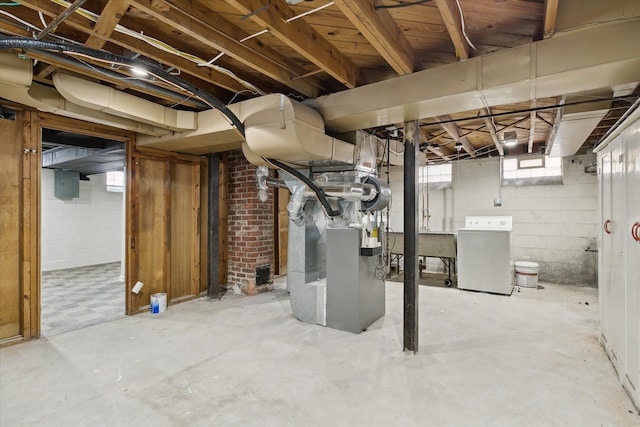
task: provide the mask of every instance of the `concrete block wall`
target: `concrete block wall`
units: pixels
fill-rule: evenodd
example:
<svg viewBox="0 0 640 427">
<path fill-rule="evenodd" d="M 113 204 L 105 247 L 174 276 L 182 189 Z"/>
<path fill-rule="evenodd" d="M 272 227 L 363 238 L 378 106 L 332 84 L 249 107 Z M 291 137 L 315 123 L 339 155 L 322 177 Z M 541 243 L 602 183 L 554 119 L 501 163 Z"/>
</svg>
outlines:
<svg viewBox="0 0 640 427">
<path fill-rule="evenodd" d="M 236 291 L 252 294 L 271 289 L 272 285 L 274 246 L 273 211 L 273 195 L 271 189 L 267 201 L 263 203 L 258 199 L 255 174 L 257 167 L 247 161 L 241 151 L 233 151 L 228 154 L 229 187 L 228 200 L 228 219 L 229 223 L 228 238 L 228 285 Z M 269 267 L 269 283 L 260 286 L 256 286 L 256 267 Z"/>
<path fill-rule="evenodd" d="M 121 261 L 124 235 L 123 222 L 123 201 L 124 193 L 106 192 L 106 174 L 90 175 L 90 181 L 80 181 L 80 198 L 60 200 L 54 196 L 54 169 L 42 169 L 41 198 L 41 271 L 46 271 Z"/>
<path fill-rule="evenodd" d="M 539 277 L 541 281 L 592 286 L 597 286 L 597 254 L 586 249 L 596 249 L 597 223 L 597 175 L 585 173 L 583 168 L 596 160 L 595 154 L 568 157 L 563 159 L 563 184 L 510 187 L 502 187 L 502 207 L 494 207 L 494 200 L 499 194 L 499 159 L 464 160 L 453 164 L 453 181 L 452 188 L 440 190 L 421 188 L 419 199 L 420 209 L 418 223 L 422 228 L 434 231 L 454 231 L 464 226 L 465 217 L 469 215 L 511 215 L 513 219 L 514 260 L 532 261 L 540 264 Z M 397 231 L 403 230 L 402 170 L 398 169 L 391 172 L 391 183 L 393 198 L 390 214 L 390 227 Z M 440 261 L 436 259 L 427 263 L 430 269 L 440 271 Z"/>
</svg>

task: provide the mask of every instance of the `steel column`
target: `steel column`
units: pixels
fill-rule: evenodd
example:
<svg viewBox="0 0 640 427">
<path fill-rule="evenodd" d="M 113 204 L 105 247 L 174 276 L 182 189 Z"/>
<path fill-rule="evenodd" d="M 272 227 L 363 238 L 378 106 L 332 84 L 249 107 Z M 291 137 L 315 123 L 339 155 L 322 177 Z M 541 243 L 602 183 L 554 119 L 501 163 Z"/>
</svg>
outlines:
<svg viewBox="0 0 640 427">
<path fill-rule="evenodd" d="M 404 237 L 404 260 L 405 264 L 404 281 L 404 318 L 403 341 L 403 350 L 417 352 L 418 348 L 418 284 L 417 280 L 418 260 L 418 228 L 417 224 L 418 210 L 418 167 L 417 162 L 419 158 L 419 126 L 417 121 L 411 121 L 404 124 Z"/>
<path fill-rule="evenodd" d="M 220 155 L 216 153 L 208 154 L 208 223 L 207 227 L 208 231 L 208 264 L 207 269 L 208 273 L 207 292 L 208 297 L 217 299 L 219 295 L 219 235 L 218 231 L 219 219 L 219 185 Z"/>
</svg>

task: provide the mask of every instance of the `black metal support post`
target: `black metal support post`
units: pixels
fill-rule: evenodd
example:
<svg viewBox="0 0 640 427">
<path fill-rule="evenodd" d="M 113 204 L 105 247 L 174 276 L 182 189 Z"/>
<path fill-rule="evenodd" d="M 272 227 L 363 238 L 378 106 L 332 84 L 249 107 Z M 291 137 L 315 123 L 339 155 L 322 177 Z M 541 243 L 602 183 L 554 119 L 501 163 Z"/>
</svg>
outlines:
<svg viewBox="0 0 640 427">
<path fill-rule="evenodd" d="M 219 185 L 220 155 L 215 153 L 208 155 L 208 222 L 207 226 L 208 234 L 208 264 L 207 269 L 208 275 L 207 290 L 207 294 L 209 298 L 217 299 L 219 295 L 219 235 L 218 229 L 219 221 Z"/>
<path fill-rule="evenodd" d="M 404 123 L 404 246 L 404 260 L 405 264 L 404 281 L 404 318 L 403 341 L 403 350 L 417 352 L 418 348 L 418 284 L 417 280 L 418 268 L 418 228 L 417 224 L 418 208 L 417 204 L 418 198 L 418 173 L 419 169 L 417 164 L 419 151 L 419 128 L 417 120 Z"/>
</svg>

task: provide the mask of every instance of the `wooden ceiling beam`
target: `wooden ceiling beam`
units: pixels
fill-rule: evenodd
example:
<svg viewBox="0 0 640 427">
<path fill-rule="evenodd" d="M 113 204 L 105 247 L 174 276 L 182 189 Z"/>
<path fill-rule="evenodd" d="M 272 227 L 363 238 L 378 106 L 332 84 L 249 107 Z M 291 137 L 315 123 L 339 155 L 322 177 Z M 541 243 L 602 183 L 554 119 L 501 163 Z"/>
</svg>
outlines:
<svg viewBox="0 0 640 427">
<path fill-rule="evenodd" d="M 55 71 L 56 71 L 57 67 L 53 65 L 48 65 L 41 62 L 37 65 L 44 64 L 44 66 L 35 68 L 34 71 L 35 79 L 41 80 L 45 80 L 46 79 Z"/>
<path fill-rule="evenodd" d="M 442 159 L 447 161 L 451 161 L 451 158 L 447 156 L 447 155 L 444 151 L 443 147 L 435 147 L 430 145 L 429 142 L 430 138 L 429 137 L 428 131 L 424 127 L 420 127 L 420 134 L 427 144 L 427 150 L 432 153 L 436 155 Z"/>
<path fill-rule="evenodd" d="M 318 89 L 304 80 L 294 80 L 295 74 L 282 65 L 272 61 L 239 41 L 231 37 L 212 26 L 192 17 L 180 9 L 163 0 L 130 0 L 130 5 L 149 15 L 161 23 L 175 29 L 181 33 L 231 57 L 245 65 L 289 87 L 306 96 L 313 97 L 317 95 Z M 167 11 L 168 6 L 171 10 Z"/>
<path fill-rule="evenodd" d="M 504 148 L 497 135 L 497 131 L 495 126 L 493 122 L 490 117 L 484 117 L 484 122 L 490 133 L 493 142 L 500 156 L 504 156 Z M 486 108 L 481 111 L 481 115 L 486 116 L 491 114 L 490 109 Z"/>
<path fill-rule="evenodd" d="M 137 52 L 149 58 L 171 67 L 180 69 L 181 71 L 207 82 L 233 92 L 237 92 L 247 89 L 241 83 L 227 75 L 206 67 L 199 67 L 191 61 L 153 47 L 143 41 L 127 36 L 121 34 L 114 31 L 108 41 L 131 51 Z M 20 0 L 22 5 L 51 17 L 57 15 L 58 6 L 51 2 L 44 2 L 36 0 Z M 94 35 L 93 28 L 90 21 L 78 15 L 72 15 L 65 20 L 65 24 L 76 30 L 89 35 Z"/>
<path fill-rule="evenodd" d="M 390 14 L 386 9 L 375 9 L 374 2 L 343 0 L 335 0 L 334 2 L 342 12 L 396 72 L 400 75 L 408 74 L 423 69 L 415 51 Z"/>
<path fill-rule="evenodd" d="M 559 0 L 545 0 L 545 5 L 544 28 L 544 39 L 551 37 L 555 33 L 556 27 L 557 12 Z"/>
<path fill-rule="evenodd" d="M 105 6 L 93 28 L 94 34 L 91 34 L 85 44 L 86 47 L 97 49 L 101 49 L 109 39 L 114 30 L 130 6 L 126 0 L 110 0 Z"/>
<path fill-rule="evenodd" d="M 500 133 L 515 127 L 520 124 L 528 120 L 530 116 L 526 116 L 515 121 L 515 122 L 508 125 L 505 125 L 501 128 L 497 130 Z"/>
<path fill-rule="evenodd" d="M 457 143 L 461 143 L 465 151 L 473 157 L 477 156 L 476 155 L 476 151 L 474 146 L 470 142 L 466 136 L 460 136 L 460 131 L 457 125 L 453 121 L 448 123 L 441 123 L 440 125 Z M 448 121 L 452 120 L 451 116 L 447 115 L 437 117 L 437 120 L 442 121 Z"/>
<path fill-rule="evenodd" d="M 260 41 L 259 37 L 247 38 L 252 35 L 223 17 L 212 8 L 214 2 L 208 1 L 201 2 L 192 0 L 167 0 L 172 6 L 186 12 L 191 16 L 213 27 L 236 40 L 241 40 L 243 44 L 266 57 L 276 64 L 280 64 L 295 74 L 294 80 L 303 78 L 310 84 L 318 88 L 322 88 L 325 84 L 315 75 L 324 71 L 322 70 L 310 71 L 302 66 L 294 59 L 279 52 Z"/>
<path fill-rule="evenodd" d="M 458 8 L 454 0 L 436 0 L 436 5 L 441 15 L 450 37 L 455 47 L 456 55 L 458 59 L 466 59 L 471 56 L 468 44 L 464 37 L 462 30 L 462 25 Z"/>
<path fill-rule="evenodd" d="M 284 0 L 271 0 L 267 4 L 262 0 L 225 0 L 239 11 L 245 14 L 253 21 L 260 25 L 308 60 L 325 71 L 334 78 L 349 88 L 356 87 L 360 79 L 358 67 L 344 54 L 313 28 L 301 19 L 292 20 L 295 16 L 293 11 Z"/>
</svg>

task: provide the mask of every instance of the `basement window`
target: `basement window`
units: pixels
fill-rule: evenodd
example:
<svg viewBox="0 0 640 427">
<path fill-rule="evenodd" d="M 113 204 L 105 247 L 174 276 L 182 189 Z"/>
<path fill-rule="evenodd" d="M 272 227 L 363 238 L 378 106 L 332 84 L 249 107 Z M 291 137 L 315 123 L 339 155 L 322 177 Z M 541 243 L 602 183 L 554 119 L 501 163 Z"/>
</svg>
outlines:
<svg viewBox="0 0 640 427">
<path fill-rule="evenodd" d="M 526 156 L 528 157 L 502 158 L 503 178 L 503 185 L 508 186 L 541 185 L 544 184 L 562 184 L 562 157 L 537 156 Z"/>
<path fill-rule="evenodd" d="M 432 188 L 440 189 L 451 188 L 452 180 L 452 163 L 444 163 L 440 164 L 435 164 L 419 167 L 419 184 L 425 184 Z"/>
<path fill-rule="evenodd" d="M 106 173 L 106 187 L 108 192 L 124 192 L 124 171 L 112 171 Z"/>
</svg>

